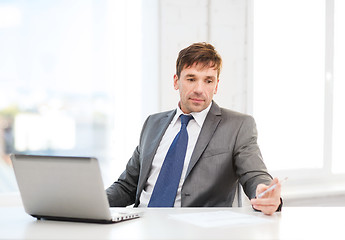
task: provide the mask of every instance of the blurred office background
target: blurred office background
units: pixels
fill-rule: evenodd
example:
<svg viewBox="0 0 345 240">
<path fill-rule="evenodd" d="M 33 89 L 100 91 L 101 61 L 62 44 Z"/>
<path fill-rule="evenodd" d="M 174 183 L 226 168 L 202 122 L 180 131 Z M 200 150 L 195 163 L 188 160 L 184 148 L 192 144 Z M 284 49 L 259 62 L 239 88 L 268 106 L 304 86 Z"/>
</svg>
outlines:
<svg viewBox="0 0 345 240">
<path fill-rule="evenodd" d="M 341 106 L 345 101 L 345 31 L 345 2 L 341 0 L 48 0 L 0 0 L 0 193 L 6 194 L 17 190 L 9 158 L 9 153 L 91 156 L 97 157 L 100 161 L 105 186 L 110 185 L 124 169 L 138 142 L 142 124 L 150 113 L 176 108 L 179 94 L 173 89 L 173 76 L 175 72 L 175 63 L 179 50 L 195 42 L 205 41 L 212 43 L 223 57 L 224 63 L 220 78 L 219 90 L 214 100 L 221 106 L 253 115 L 256 120 L 259 133 L 259 143 L 267 166 L 272 175 L 280 177 L 290 177 L 283 190 L 289 205 L 300 204 L 338 205 L 345 200 L 345 158 L 342 153 L 345 133 L 345 108 Z"/>
</svg>

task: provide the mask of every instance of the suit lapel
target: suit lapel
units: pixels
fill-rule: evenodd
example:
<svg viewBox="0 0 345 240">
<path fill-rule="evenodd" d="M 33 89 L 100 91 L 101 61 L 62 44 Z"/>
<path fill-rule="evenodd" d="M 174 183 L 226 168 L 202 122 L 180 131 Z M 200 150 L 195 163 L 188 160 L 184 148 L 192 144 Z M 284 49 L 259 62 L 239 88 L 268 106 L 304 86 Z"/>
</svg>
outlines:
<svg viewBox="0 0 345 240">
<path fill-rule="evenodd" d="M 218 105 L 214 102 L 213 102 L 209 112 L 206 118 L 201 130 L 196 144 L 193 152 L 191 158 L 187 171 L 185 178 L 187 178 L 189 174 L 197 162 L 207 146 L 211 139 L 221 120 L 221 111 Z"/>
<path fill-rule="evenodd" d="M 166 130 L 176 113 L 176 110 L 173 110 L 164 115 L 157 123 L 152 123 L 155 125 L 150 127 L 154 130 L 150 132 L 150 136 L 146 139 L 150 139 L 150 143 L 145 145 L 146 148 L 145 155 L 143 158 L 144 159 L 140 176 L 138 184 L 138 193 L 142 193 L 141 192 L 146 182 L 150 172 L 153 159 L 158 148 L 162 138 Z"/>
</svg>

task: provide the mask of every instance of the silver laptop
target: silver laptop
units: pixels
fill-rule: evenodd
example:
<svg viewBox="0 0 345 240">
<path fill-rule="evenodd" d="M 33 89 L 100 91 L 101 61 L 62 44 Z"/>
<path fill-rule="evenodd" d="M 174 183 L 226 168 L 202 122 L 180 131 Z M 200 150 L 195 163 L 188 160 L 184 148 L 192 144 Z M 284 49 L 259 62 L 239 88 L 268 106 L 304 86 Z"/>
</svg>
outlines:
<svg viewBox="0 0 345 240">
<path fill-rule="evenodd" d="M 123 208 L 110 208 L 104 187 L 98 162 L 96 158 L 76 157 L 40 156 L 26 155 L 11 155 L 11 158 L 17 182 L 25 210 L 28 214 L 38 219 L 61 220 L 106 223 L 112 223 L 139 217 L 142 214 L 135 209 Z"/>
</svg>

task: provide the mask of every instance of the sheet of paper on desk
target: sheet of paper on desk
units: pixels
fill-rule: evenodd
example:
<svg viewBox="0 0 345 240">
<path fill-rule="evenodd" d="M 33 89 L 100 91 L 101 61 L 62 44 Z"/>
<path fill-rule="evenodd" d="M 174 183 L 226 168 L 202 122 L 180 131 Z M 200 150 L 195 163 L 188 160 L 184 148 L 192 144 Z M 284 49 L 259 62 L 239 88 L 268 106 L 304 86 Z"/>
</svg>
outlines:
<svg viewBox="0 0 345 240">
<path fill-rule="evenodd" d="M 272 220 L 255 216 L 238 213 L 230 211 L 215 211 L 211 212 L 206 212 L 190 213 L 174 214 L 169 216 L 176 220 L 181 221 L 202 227 L 217 227 L 235 225 L 239 225 L 258 224 L 271 222 Z"/>
</svg>

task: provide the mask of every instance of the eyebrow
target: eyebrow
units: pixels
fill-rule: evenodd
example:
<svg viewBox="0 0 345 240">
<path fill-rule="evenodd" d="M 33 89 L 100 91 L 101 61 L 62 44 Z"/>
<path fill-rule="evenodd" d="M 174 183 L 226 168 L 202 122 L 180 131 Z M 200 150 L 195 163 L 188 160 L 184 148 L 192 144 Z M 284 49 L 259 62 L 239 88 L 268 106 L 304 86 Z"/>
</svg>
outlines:
<svg viewBox="0 0 345 240">
<path fill-rule="evenodd" d="M 186 77 L 195 77 L 195 74 L 187 74 Z"/>
<path fill-rule="evenodd" d="M 186 77 L 194 77 L 197 75 L 193 74 L 187 74 Z M 206 79 L 215 79 L 215 77 L 213 76 L 206 76 Z"/>
</svg>

